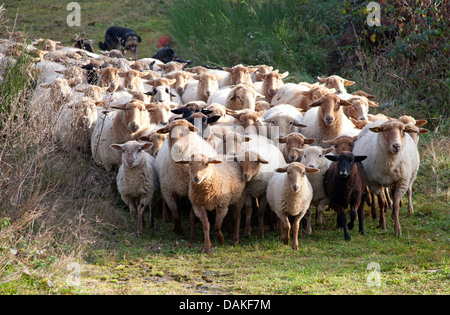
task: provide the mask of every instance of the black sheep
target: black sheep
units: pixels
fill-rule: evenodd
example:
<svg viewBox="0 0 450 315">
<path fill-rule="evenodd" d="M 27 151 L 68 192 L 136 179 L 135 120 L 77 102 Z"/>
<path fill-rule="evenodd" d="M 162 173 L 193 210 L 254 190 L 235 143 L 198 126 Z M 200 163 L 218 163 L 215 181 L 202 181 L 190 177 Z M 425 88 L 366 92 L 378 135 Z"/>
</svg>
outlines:
<svg viewBox="0 0 450 315">
<path fill-rule="evenodd" d="M 347 229 L 353 229 L 356 216 L 356 211 L 358 211 L 359 231 L 364 236 L 364 219 L 363 208 L 367 197 L 366 190 L 366 178 L 362 164 L 360 162 L 366 159 L 368 156 L 354 156 L 351 152 L 345 151 L 336 156 L 332 155 L 326 155 L 325 157 L 332 162 L 326 174 L 324 183 L 325 191 L 330 201 L 330 206 L 338 215 L 338 220 L 339 226 L 344 228 L 344 237 L 347 241 L 351 239 Z M 346 215 L 345 211 L 350 205 L 350 216 L 351 220 L 349 224 L 346 223 Z"/>
</svg>

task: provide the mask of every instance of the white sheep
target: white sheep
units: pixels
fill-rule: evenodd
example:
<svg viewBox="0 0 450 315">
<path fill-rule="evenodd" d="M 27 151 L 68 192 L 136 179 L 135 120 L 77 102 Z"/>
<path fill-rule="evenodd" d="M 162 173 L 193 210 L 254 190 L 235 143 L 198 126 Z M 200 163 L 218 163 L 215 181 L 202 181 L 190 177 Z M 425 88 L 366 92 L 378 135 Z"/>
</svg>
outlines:
<svg viewBox="0 0 450 315">
<path fill-rule="evenodd" d="M 111 151 L 109 146 L 114 143 L 122 144 L 139 137 L 140 133 L 150 125 L 150 118 L 146 108 L 146 104 L 138 100 L 134 100 L 127 103 L 110 107 L 116 110 L 99 115 L 98 119 L 91 137 L 91 151 L 95 162 L 99 165 L 104 167 L 107 171 L 111 171 L 114 167 L 120 165 L 120 154 Z"/>
<path fill-rule="evenodd" d="M 232 87 L 230 86 L 219 89 L 208 98 L 207 104 L 210 105 L 213 103 L 217 103 L 222 105 L 232 110 L 237 110 L 248 109 L 255 110 L 255 106 L 256 98 L 262 95 L 255 90 L 254 86 L 246 83 L 242 83 Z"/>
<path fill-rule="evenodd" d="M 309 105 L 311 109 L 307 111 L 303 119 L 303 123 L 308 126 L 299 131 L 306 137 L 316 139 L 315 145 L 326 147 L 328 146 L 322 142 L 325 140 L 332 140 L 342 134 L 353 136 L 358 135 L 360 131 L 353 124 L 344 113 L 342 107 L 352 106 L 352 104 L 342 99 L 335 94 L 327 94 L 315 102 Z"/>
<path fill-rule="evenodd" d="M 151 228 L 153 223 L 152 213 L 152 209 L 156 202 L 159 194 L 159 185 L 155 167 L 155 159 L 145 151 L 151 148 L 154 144 L 147 142 L 129 141 L 123 144 L 111 144 L 111 148 L 121 153 L 122 162 L 116 177 L 117 187 L 122 199 L 129 208 L 133 224 L 133 228 L 134 232 L 137 237 L 142 237 L 143 229 L 143 214 L 146 207 L 149 206 L 149 224 Z"/>
<path fill-rule="evenodd" d="M 206 102 L 211 95 L 219 89 L 218 81 L 216 76 L 208 73 L 200 75 L 196 75 L 192 77 L 194 80 L 188 83 L 182 96 L 183 104 L 193 101 L 202 101 Z"/>
<path fill-rule="evenodd" d="M 70 102 L 63 105 L 55 116 L 54 124 L 54 128 L 52 131 L 52 135 L 56 141 L 62 144 L 63 148 L 67 151 L 79 150 L 82 152 L 87 152 L 90 147 L 90 142 L 97 118 L 97 107 L 103 105 L 105 102 L 95 102 L 86 96 L 81 99 L 75 99 Z"/>
<path fill-rule="evenodd" d="M 411 190 L 412 185 L 416 178 L 420 161 L 417 145 L 408 133 L 418 133 L 418 128 L 414 126 L 406 125 L 401 122 L 396 120 L 388 121 L 379 120 L 367 126 L 362 130 L 355 143 L 353 149 L 353 155 L 366 155 L 367 159 L 362 162 L 367 177 L 367 181 L 370 191 L 376 194 L 381 201 L 380 214 L 380 227 L 386 228 L 386 224 L 384 216 L 384 210 L 386 210 L 386 204 L 383 192 L 383 187 L 391 187 L 393 198 L 393 214 L 395 233 L 397 235 L 401 235 L 401 229 L 399 219 L 399 211 L 401 198 L 406 192 Z M 408 206 L 409 213 L 414 210 L 411 202 Z"/>
<path fill-rule="evenodd" d="M 287 246 L 289 244 L 291 225 L 288 217 L 293 215 L 294 219 L 292 226 L 293 238 L 293 249 L 298 251 L 298 238 L 299 222 L 306 213 L 313 197 L 313 191 L 312 186 L 305 174 L 318 172 L 320 170 L 307 167 L 298 162 L 294 162 L 284 167 L 277 168 L 269 182 L 266 195 L 270 208 L 278 217 L 280 225 L 280 237 Z"/>
<path fill-rule="evenodd" d="M 270 102 L 273 105 L 285 104 L 289 104 L 289 100 L 291 100 L 292 96 L 296 94 L 296 93 L 308 91 L 310 90 L 309 88 L 303 85 L 292 83 L 286 83 L 280 87 L 272 98 Z"/>
<path fill-rule="evenodd" d="M 188 190 L 189 184 L 187 180 L 189 176 L 189 171 L 187 165 L 177 165 L 174 161 L 189 160 L 192 154 L 201 152 L 210 157 L 215 157 L 217 154 L 213 147 L 197 134 L 198 130 L 195 126 L 183 119 L 179 120 L 175 120 L 157 131 L 159 133 L 168 135 L 157 155 L 155 163 L 160 182 L 161 194 L 168 207 L 172 213 L 172 218 L 174 222 L 174 231 L 179 235 L 182 231 L 178 203 L 181 199 L 188 196 Z"/>
<path fill-rule="evenodd" d="M 259 224 L 258 227 L 258 236 L 264 238 L 264 214 L 267 203 L 266 194 L 268 184 L 273 174 L 273 170 L 281 167 L 286 164 L 284 157 L 278 148 L 269 142 L 266 138 L 253 135 L 248 142 L 243 143 L 238 154 L 233 159 L 238 162 L 242 171 L 242 177 L 246 182 L 246 199 L 245 203 L 246 211 L 246 222 L 244 234 L 249 237 L 251 233 L 251 220 L 253 204 L 253 200 L 257 199 L 258 215 Z"/>
<path fill-rule="evenodd" d="M 278 136 L 283 137 L 293 132 L 298 132 L 300 127 L 307 127 L 303 122 L 303 115 L 298 109 L 291 105 L 287 104 L 283 104 L 275 106 L 264 112 L 264 113 L 261 119 L 267 127 L 265 135 L 269 138 L 273 139 Z"/>
<path fill-rule="evenodd" d="M 312 230 L 311 225 L 312 205 L 316 206 L 315 221 L 316 226 L 319 226 L 323 224 L 322 214 L 329 201 L 324 189 L 324 180 L 327 169 L 328 170 L 330 163 L 325 157 L 325 155 L 331 153 L 334 149 L 332 148 L 324 149 L 318 146 L 310 146 L 304 149 L 295 149 L 302 154 L 301 164 L 311 168 L 319 169 L 319 172 L 306 174 L 313 188 L 313 197 L 311 201 L 311 204 L 306 215 L 307 226 L 306 229 L 307 234 L 311 234 Z"/>
<path fill-rule="evenodd" d="M 224 237 L 221 230 L 223 220 L 227 214 L 230 207 L 233 207 L 234 213 L 235 224 L 233 236 L 233 243 L 236 245 L 239 241 L 239 234 L 240 212 L 245 200 L 245 181 L 242 180 L 241 171 L 237 163 L 233 161 L 223 161 L 219 159 L 209 157 L 202 154 L 194 154 L 189 161 L 177 161 L 176 164 L 189 165 L 189 198 L 195 215 L 201 220 L 204 234 L 204 249 L 207 253 L 211 252 L 211 242 L 209 234 L 210 225 L 208 219 L 207 211 L 211 211 L 215 210 L 216 214 L 215 219 L 215 229 L 220 244 L 224 244 Z"/>
</svg>

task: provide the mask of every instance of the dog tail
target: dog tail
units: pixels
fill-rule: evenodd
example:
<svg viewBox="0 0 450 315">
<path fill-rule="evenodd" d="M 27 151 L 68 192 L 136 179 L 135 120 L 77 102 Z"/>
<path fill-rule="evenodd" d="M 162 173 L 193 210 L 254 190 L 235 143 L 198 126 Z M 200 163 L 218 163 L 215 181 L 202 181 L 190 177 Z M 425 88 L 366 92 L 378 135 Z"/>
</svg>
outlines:
<svg viewBox="0 0 450 315">
<path fill-rule="evenodd" d="M 99 48 L 102 50 L 108 50 L 106 46 L 103 42 L 99 41 L 98 44 Z"/>
</svg>

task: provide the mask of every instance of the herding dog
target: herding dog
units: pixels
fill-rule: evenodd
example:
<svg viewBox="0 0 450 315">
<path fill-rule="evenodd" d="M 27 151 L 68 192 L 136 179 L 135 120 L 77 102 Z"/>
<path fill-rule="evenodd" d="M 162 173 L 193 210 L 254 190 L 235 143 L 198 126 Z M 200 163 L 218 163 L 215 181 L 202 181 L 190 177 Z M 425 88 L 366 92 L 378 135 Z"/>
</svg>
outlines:
<svg viewBox="0 0 450 315">
<path fill-rule="evenodd" d="M 118 26 L 112 26 L 107 29 L 105 36 L 105 43 L 99 42 L 99 48 L 102 50 L 109 50 L 118 49 L 124 54 L 125 50 L 129 50 L 132 52 L 134 60 L 137 60 L 138 45 L 141 41 L 141 37 L 132 29 Z"/>
</svg>

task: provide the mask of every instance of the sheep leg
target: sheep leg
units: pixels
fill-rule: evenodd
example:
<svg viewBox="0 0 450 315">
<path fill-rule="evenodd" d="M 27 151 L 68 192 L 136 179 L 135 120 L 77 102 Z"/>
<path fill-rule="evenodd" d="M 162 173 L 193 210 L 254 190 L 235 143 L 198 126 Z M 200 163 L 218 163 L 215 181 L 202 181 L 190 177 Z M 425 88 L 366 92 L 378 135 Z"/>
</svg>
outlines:
<svg viewBox="0 0 450 315">
<path fill-rule="evenodd" d="M 344 211 L 343 210 L 339 210 L 338 212 L 339 222 L 340 220 L 340 225 L 343 227 L 344 231 L 344 238 L 346 241 L 350 241 L 351 239 L 350 235 L 349 234 L 347 225 L 346 220 L 346 215 Z"/>
<path fill-rule="evenodd" d="M 384 197 L 384 193 L 385 192 L 381 191 L 382 192 L 377 195 L 380 212 L 379 226 L 378 227 L 382 229 L 386 229 L 385 213 L 386 201 Z"/>
<path fill-rule="evenodd" d="M 233 207 L 234 209 L 234 213 L 235 225 L 233 235 L 233 244 L 236 245 L 239 243 L 239 233 L 240 229 L 241 213 L 241 206 L 237 206 L 237 205 Z M 226 208 L 225 211 L 225 216 L 228 210 Z"/>
<path fill-rule="evenodd" d="M 408 213 L 410 214 L 414 213 L 412 201 L 412 187 L 410 186 L 407 191 L 408 203 Z"/>
<path fill-rule="evenodd" d="M 376 195 L 374 193 L 370 193 L 372 201 L 371 206 L 371 211 L 372 219 L 375 220 L 377 219 L 377 206 L 375 200 Z"/>
<path fill-rule="evenodd" d="M 204 245 L 203 249 L 206 253 L 210 253 L 211 251 L 210 231 L 210 226 L 207 214 L 206 208 L 202 206 L 198 207 L 200 208 L 194 208 L 195 215 L 199 218 L 202 224 L 204 236 Z"/>
<path fill-rule="evenodd" d="M 196 218 L 193 208 L 191 208 L 190 215 L 190 239 L 191 243 L 197 243 L 198 240 L 197 240 L 195 228 Z"/>
<path fill-rule="evenodd" d="M 282 239 L 285 245 L 289 245 L 290 234 L 291 226 L 289 222 L 289 220 L 287 216 L 282 217 L 284 218 L 280 218 L 280 232 L 283 231 L 282 236 L 283 234 Z"/>
<path fill-rule="evenodd" d="M 227 208 L 223 208 L 221 209 L 217 209 L 216 212 L 215 225 L 215 229 L 218 239 L 220 245 L 223 245 L 224 243 L 224 237 L 222 231 L 221 231 L 223 219 L 224 219 L 228 211 L 228 209 Z M 233 239 L 235 242 L 235 235 L 233 235 Z"/>
<path fill-rule="evenodd" d="M 296 216 L 295 215 L 292 225 L 293 243 L 293 247 L 292 245 L 293 250 L 298 250 L 299 247 L 298 242 L 298 236 L 300 221 L 302 217 L 300 214 Z"/>
<path fill-rule="evenodd" d="M 400 203 L 402 195 L 401 188 L 399 184 L 395 184 L 395 185 L 392 190 L 393 194 L 393 211 L 394 227 L 396 236 L 401 236 L 402 234 L 399 219 L 399 213 Z"/>
<path fill-rule="evenodd" d="M 364 193 L 361 198 L 361 200 L 360 204 L 358 208 L 358 215 L 359 231 L 361 235 L 364 235 L 364 205 L 366 201 L 368 195 L 365 193 Z"/>
<path fill-rule="evenodd" d="M 167 204 L 164 200 L 163 198 L 162 200 L 162 215 L 163 221 L 167 223 L 171 221 L 170 220 L 167 209 Z"/>
<path fill-rule="evenodd" d="M 347 225 L 347 227 L 350 231 L 351 230 L 354 228 L 354 222 L 356 218 L 356 209 L 355 205 L 353 205 L 351 206 L 350 217 L 350 221 Z"/>
<path fill-rule="evenodd" d="M 142 237 L 143 233 L 143 214 L 146 206 L 149 205 L 150 201 L 148 198 L 143 198 L 145 199 L 141 199 L 139 205 L 138 204 L 137 214 L 138 216 L 137 221 L 136 236 L 138 237 Z M 151 209 L 151 205 L 150 208 L 150 214 L 149 216 L 150 220 L 149 224 L 151 224 L 152 216 Z"/>
<path fill-rule="evenodd" d="M 177 197 L 172 194 L 163 199 L 166 201 L 167 205 L 171 211 L 173 220 L 174 222 L 174 231 L 177 235 L 182 234 L 182 230 L 179 213 L 177 202 Z"/>
<path fill-rule="evenodd" d="M 329 200 L 327 198 L 319 200 L 319 203 L 316 208 L 316 213 L 315 222 L 316 226 L 320 226 L 323 225 L 323 211 L 324 211 L 326 206 L 329 204 Z"/>
<path fill-rule="evenodd" d="M 130 214 L 132 220 L 133 232 L 134 233 L 136 234 L 137 230 L 136 229 L 136 216 L 137 210 L 134 202 L 132 198 L 129 198 L 125 196 L 122 196 L 122 198 L 125 203 L 129 208 Z"/>
<path fill-rule="evenodd" d="M 246 237 L 250 237 L 251 233 L 251 219 L 253 207 L 253 198 L 248 194 L 247 193 L 245 201 L 246 213 L 246 222 L 245 227 L 244 234 Z"/>
<path fill-rule="evenodd" d="M 306 220 L 306 234 L 311 235 L 312 233 L 311 222 L 312 212 L 312 208 L 310 205 L 304 217 L 304 220 Z M 316 211 L 316 220 L 317 218 L 317 209 Z"/>
<path fill-rule="evenodd" d="M 267 199 L 265 194 L 263 194 L 259 199 L 258 218 L 258 237 L 260 238 L 264 238 L 264 214 L 266 209 L 267 203 Z"/>
</svg>

